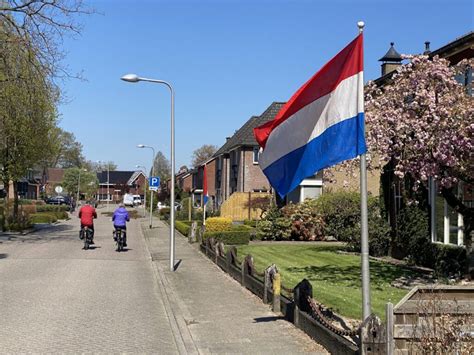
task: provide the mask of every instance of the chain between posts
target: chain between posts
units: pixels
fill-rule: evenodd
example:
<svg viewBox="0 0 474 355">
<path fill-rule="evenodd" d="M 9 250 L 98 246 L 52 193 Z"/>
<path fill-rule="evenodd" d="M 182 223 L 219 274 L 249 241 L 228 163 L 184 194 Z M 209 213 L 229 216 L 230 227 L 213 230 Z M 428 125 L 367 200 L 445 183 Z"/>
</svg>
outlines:
<svg viewBox="0 0 474 355">
<path fill-rule="evenodd" d="M 336 327 L 324 316 L 320 309 L 320 305 L 315 300 L 308 296 L 307 300 L 313 312 L 312 316 L 323 325 L 330 330 L 339 335 L 344 336 L 354 336 L 358 335 L 362 326 L 362 322 L 356 329 L 347 330 Z"/>
</svg>

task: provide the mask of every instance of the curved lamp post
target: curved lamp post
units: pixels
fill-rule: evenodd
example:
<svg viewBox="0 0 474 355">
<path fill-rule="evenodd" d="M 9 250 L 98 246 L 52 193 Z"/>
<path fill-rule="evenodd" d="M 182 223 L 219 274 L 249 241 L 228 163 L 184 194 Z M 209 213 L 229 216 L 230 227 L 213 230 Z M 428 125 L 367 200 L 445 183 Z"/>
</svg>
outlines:
<svg viewBox="0 0 474 355">
<path fill-rule="evenodd" d="M 155 153 L 155 149 L 151 146 L 140 144 L 136 146 L 139 148 L 147 148 L 151 149 L 153 153 L 152 162 L 151 175 L 154 176 L 154 169 Z M 150 201 L 150 214 L 149 227 L 151 230 L 152 226 L 152 219 L 153 201 L 153 192 L 151 192 Z"/>
<path fill-rule="evenodd" d="M 126 74 L 121 79 L 128 82 L 135 83 L 142 81 L 166 85 L 170 91 L 171 97 L 171 186 L 170 217 L 171 221 L 170 232 L 170 264 L 169 266 L 171 271 L 174 271 L 175 249 L 175 217 L 174 219 L 175 211 L 174 207 L 175 203 L 175 197 L 174 193 L 175 185 L 175 141 L 174 118 L 174 90 L 170 83 L 162 80 L 144 78 L 140 77 L 135 74 Z"/>
</svg>

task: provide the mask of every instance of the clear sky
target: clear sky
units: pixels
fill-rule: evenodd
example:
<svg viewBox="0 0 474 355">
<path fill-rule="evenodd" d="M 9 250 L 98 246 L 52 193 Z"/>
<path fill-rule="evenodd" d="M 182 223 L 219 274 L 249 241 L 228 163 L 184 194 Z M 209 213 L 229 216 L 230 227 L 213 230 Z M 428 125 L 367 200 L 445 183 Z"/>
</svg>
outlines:
<svg viewBox="0 0 474 355">
<path fill-rule="evenodd" d="M 431 42 L 431 50 L 436 49 L 473 30 L 473 6 L 470 0 L 422 1 L 286 1 L 276 0 L 222 1 L 88 0 L 99 14 L 80 18 L 84 28 L 81 36 L 64 42 L 67 55 L 65 62 L 73 72 L 82 72 L 87 81 L 71 79 L 63 84 L 69 102 L 60 106 L 61 119 L 60 126 L 74 133 L 83 146 L 86 158 L 92 160 L 112 160 L 123 170 L 133 170 L 137 164 L 151 167 L 152 150 L 135 148 L 137 144 L 152 145 L 170 158 L 170 94 L 165 86 L 147 83 L 128 84 L 118 79 L 126 73 L 135 73 L 141 76 L 169 81 L 176 90 L 176 167 L 190 164 L 192 151 L 204 144 L 222 145 L 228 137 L 253 115 L 259 115 L 274 101 L 285 101 L 327 61 L 357 35 L 357 21 L 365 20 L 365 79 L 376 79 L 380 74 L 380 59 L 388 49 L 392 40 L 400 53 L 421 53 L 427 40 Z"/>
</svg>

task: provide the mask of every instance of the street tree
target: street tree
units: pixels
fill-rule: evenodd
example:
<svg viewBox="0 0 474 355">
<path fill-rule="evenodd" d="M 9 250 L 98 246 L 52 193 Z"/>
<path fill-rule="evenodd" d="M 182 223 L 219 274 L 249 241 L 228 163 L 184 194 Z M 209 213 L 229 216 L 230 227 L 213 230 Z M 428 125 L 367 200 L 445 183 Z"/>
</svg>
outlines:
<svg viewBox="0 0 474 355">
<path fill-rule="evenodd" d="M 39 73 L 50 78 L 58 78 L 70 76 L 69 69 L 62 64 L 65 54 L 62 48 L 63 39 L 67 36 L 73 36 L 80 33 L 81 25 L 77 20 L 80 15 L 93 13 L 91 9 L 87 8 L 82 0 L 1 0 L 0 5 L 0 19 L 3 25 L 9 28 L 9 35 L 6 41 L 16 43 L 24 53 L 32 54 L 30 62 L 31 67 Z"/>
<path fill-rule="evenodd" d="M 100 172 L 110 170 L 108 171 L 113 171 L 117 170 L 117 163 L 116 165 L 113 161 L 103 162 L 96 162 L 89 160 L 87 160 L 83 165 L 87 170 L 96 172 Z"/>
<path fill-rule="evenodd" d="M 5 40 L 6 38 L 13 39 L 17 37 L 8 31 L 12 30 L 3 23 L 0 27 L 0 36 L 3 40 L 0 49 L 0 107 L 0 154 L 1 178 L 6 186 L 13 181 L 13 194 L 14 202 L 13 217 L 16 218 L 18 214 L 18 202 L 17 183 L 19 179 L 26 175 L 28 170 L 50 153 L 53 148 L 52 142 L 47 139 L 56 125 L 57 118 L 56 105 L 58 97 L 57 91 L 45 75 L 34 69 L 31 63 L 36 61 L 34 52 L 25 51 L 20 42 L 13 40 Z"/>
<path fill-rule="evenodd" d="M 96 173 L 90 171 L 86 171 L 85 172 L 83 168 L 73 167 L 65 170 L 63 179 L 62 186 L 68 194 L 75 196 L 79 190 L 80 193 L 85 194 L 87 198 L 91 197 L 97 191 L 98 187 L 98 181 Z"/>
<path fill-rule="evenodd" d="M 199 148 L 193 151 L 192 158 L 192 166 L 195 167 L 199 166 L 202 163 L 206 161 L 213 156 L 216 151 L 218 150 L 218 147 L 214 145 L 210 145 L 207 144 L 203 145 Z"/>
<path fill-rule="evenodd" d="M 162 182 L 165 182 L 171 175 L 171 165 L 169 161 L 160 150 L 156 154 L 154 162 L 154 172 L 155 176 L 159 176 Z"/>
<path fill-rule="evenodd" d="M 440 192 L 450 206 L 464 217 L 465 244 L 472 257 L 471 236 L 474 219 L 474 208 L 466 204 L 457 192 L 458 184 L 474 184 L 474 173 L 472 155 L 474 147 L 474 98 L 466 94 L 466 88 L 456 80 L 456 75 L 463 74 L 474 65 L 474 61 L 464 61 L 453 67 L 447 60 L 436 57 L 431 59 L 427 56 L 410 56 L 410 63 L 399 68 L 388 85 L 379 88 L 373 83 L 369 83 L 366 94 L 367 145 L 371 156 L 379 158 L 371 161 L 371 167 L 382 167 L 390 163 L 396 176 L 400 178 L 408 177 L 414 181 L 413 189 L 427 188 L 429 177 L 436 182 Z"/>
<path fill-rule="evenodd" d="M 67 168 L 74 167 L 81 167 L 85 161 L 82 151 L 82 144 L 77 141 L 74 134 L 64 130 L 59 127 L 55 127 L 51 132 L 51 136 L 50 139 L 54 145 L 50 155 L 46 160 L 45 165 L 47 167 Z"/>
</svg>

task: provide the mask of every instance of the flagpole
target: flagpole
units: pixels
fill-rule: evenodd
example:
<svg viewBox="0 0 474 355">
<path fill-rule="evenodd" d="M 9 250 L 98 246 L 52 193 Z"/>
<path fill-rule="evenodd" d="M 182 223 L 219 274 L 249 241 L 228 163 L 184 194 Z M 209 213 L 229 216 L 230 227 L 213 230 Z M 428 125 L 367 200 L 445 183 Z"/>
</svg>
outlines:
<svg viewBox="0 0 474 355">
<path fill-rule="evenodd" d="M 370 281 L 369 258 L 368 227 L 367 196 L 367 178 L 366 153 L 360 155 L 360 181 L 361 203 L 361 263 L 362 285 L 362 306 L 363 320 L 367 319 L 371 313 L 370 290 Z M 365 25 L 363 21 L 359 21 L 357 25 L 359 29 L 359 33 L 362 34 Z M 361 80 L 363 81 L 363 71 Z M 365 134 L 365 128 L 364 130 L 364 136 Z"/>
</svg>

